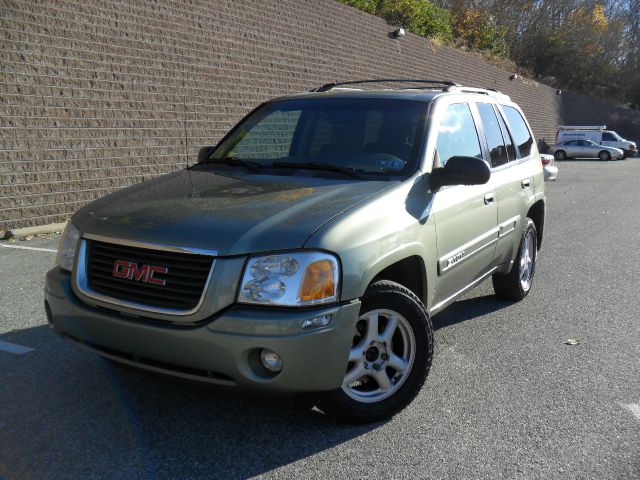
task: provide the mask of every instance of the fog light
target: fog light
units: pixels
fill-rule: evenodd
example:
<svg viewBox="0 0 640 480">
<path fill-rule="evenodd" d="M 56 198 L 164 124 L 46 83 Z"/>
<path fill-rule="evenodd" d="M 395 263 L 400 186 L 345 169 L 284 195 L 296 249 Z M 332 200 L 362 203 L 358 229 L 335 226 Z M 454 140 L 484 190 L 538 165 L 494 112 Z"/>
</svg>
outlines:
<svg viewBox="0 0 640 480">
<path fill-rule="evenodd" d="M 332 314 L 327 314 L 329 315 L 324 315 L 316 317 L 310 319 L 306 319 L 302 322 L 301 327 L 303 330 L 307 330 L 319 328 L 324 327 L 330 324 L 332 319 Z"/>
<path fill-rule="evenodd" d="M 281 357 L 275 352 L 267 349 L 263 349 L 260 354 L 260 358 L 263 365 L 266 369 L 272 372 L 279 372 L 282 370 L 283 364 Z"/>
</svg>

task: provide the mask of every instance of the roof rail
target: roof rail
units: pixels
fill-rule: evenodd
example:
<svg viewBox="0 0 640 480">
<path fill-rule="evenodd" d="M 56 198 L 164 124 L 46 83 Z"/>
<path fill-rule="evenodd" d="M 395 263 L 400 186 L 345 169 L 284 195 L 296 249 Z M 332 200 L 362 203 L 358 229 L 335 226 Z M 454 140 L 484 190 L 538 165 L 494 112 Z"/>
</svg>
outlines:
<svg viewBox="0 0 640 480">
<path fill-rule="evenodd" d="M 472 87 L 459 86 L 461 87 L 451 87 L 446 90 L 451 91 L 457 91 L 467 93 L 474 93 L 500 97 L 509 98 L 509 96 L 503 93 L 496 89 L 487 88 L 487 89 Z"/>
<path fill-rule="evenodd" d="M 342 82 L 334 82 L 326 84 L 311 90 L 313 92 L 326 92 L 336 87 L 344 85 L 349 85 L 369 83 L 422 83 L 432 85 L 440 85 L 443 90 L 449 87 L 460 87 L 460 85 L 454 82 L 447 80 L 410 79 L 364 79 L 366 80 L 361 80 Z"/>
</svg>

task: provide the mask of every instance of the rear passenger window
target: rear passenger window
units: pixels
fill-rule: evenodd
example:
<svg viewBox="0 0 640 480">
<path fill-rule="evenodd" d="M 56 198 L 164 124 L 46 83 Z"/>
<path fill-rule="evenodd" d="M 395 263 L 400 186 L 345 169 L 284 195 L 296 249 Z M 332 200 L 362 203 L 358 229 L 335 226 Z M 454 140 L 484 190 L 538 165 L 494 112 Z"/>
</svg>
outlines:
<svg viewBox="0 0 640 480">
<path fill-rule="evenodd" d="M 436 148 L 442 167 L 452 156 L 466 156 L 482 158 L 481 150 L 478 136 L 474 121 L 468 104 L 463 103 L 449 105 L 447 108 L 439 126 Z"/>
<path fill-rule="evenodd" d="M 507 163 L 509 159 L 499 123 L 492 105 L 485 103 L 478 103 L 477 105 L 482 122 L 490 154 L 491 166 L 496 167 Z"/>
<path fill-rule="evenodd" d="M 515 142 L 519 147 L 521 158 L 530 155 L 533 142 L 533 138 L 521 114 L 515 108 L 507 106 L 503 106 Z"/>
<path fill-rule="evenodd" d="M 498 120 L 502 133 L 503 137 L 507 150 L 509 161 L 513 161 L 516 157 L 515 152 L 515 148 L 510 134 L 507 128 L 501 113 L 498 110 Z"/>
</svg>

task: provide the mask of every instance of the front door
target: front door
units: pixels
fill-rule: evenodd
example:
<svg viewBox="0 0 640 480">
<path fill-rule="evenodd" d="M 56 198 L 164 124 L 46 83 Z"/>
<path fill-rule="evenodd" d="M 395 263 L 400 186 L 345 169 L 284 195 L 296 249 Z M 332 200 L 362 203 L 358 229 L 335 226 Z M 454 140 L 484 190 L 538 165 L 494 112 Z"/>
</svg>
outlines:
<svg viewBox="0 0 640 480">
<path fill-rule="evenodd" d="M 488 184 L 472 186 L 445 186 L 434 192 L 432 207 L 436 232 L 437 254 L 437 293 L 433 302 L 433 309 L 437 308 L 488 271 L 492 264 L 498 235 L 497 230 L 497 210 L 492 180 Z M 447 106 L 441 116 L 436 146 L 438 159 L 435 161 L 443 167 L 449 158 L 456 156 L 472 156 L 483 158 L 476 126 L 469 105 L 465 103 L 454 103 Z"/>
</svg>

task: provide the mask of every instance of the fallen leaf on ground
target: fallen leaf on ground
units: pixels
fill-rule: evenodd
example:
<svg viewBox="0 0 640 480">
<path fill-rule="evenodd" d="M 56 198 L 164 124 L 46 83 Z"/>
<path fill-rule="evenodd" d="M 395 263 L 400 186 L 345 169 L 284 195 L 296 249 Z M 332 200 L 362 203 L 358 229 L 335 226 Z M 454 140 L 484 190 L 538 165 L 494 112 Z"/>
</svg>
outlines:
<svg viewBox="0 0 640 480">
<path fill-rule="evenodd" d="M 576 339 L 568 338 L 564 343 L 564 344 L 569 345 L 578 345 L 579 343 L 580 342 Z"/>
</svg>

